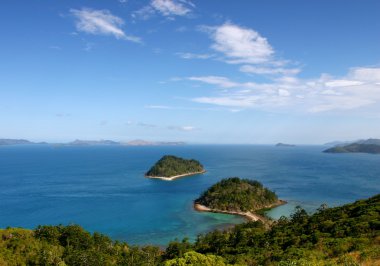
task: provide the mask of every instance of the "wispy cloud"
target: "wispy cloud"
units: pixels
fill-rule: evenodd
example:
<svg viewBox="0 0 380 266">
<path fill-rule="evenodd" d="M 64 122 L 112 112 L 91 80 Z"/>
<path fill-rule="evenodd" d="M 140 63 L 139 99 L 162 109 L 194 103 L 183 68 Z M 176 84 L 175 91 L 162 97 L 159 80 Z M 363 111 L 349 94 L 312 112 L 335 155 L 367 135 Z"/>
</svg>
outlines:
<svg viewBox="0 0 380 266">
<path fill-rule="evenodd" d="M 152 0 L 149 5 L 145 6 L 138 10 L 132 13 L 132 18 L 148 19 L 154 15 L 154 14 L 158 13 L 166 17 L 181 16 L 185 16 L 192 12 L 192 10 L 195 6 L 191 1 L 187 0 Z"/>
<path fill-rule="evenodd" d="M 193 81 L 197 81 L 213 85 L 216 85 L 223 88 L 232 88 L 237 87 L 252 88 L 256 86 L 256 83 L 251 82 L 243 83 L 235 82 L 226 77 L 216 76 L 192 76 L 194 77 L 189 77 L 186 79 Z"/>
<path fill-rule="evenodd" d="M 167 16 L 175 15 L 179 16 L 183 16 L 191 12 L 191 8 L 189 7 L 194 7 L 194 6 L 190 1 L 186 1 L 164 0 L 153 0 L 151 3 L 152 7 L 159 11 L 162 15 Z"/>
<path fill-rule="evenodd" d="M 75 9 L 70 10 L 71 14 L 76 18 L 76 28 L 78 31 L 96 35 L 108 35 L 113 36 L 118 39 L 121 39 L 139 43 L 142 41 L 139 37 L 128 35 L 123 31 L 122 27 L 124 23 L 123 19 L 114 15 L 108 10 L 96 10 L 88 8 L 82 8 L 81 10 Z"/>
<path fill-rule="evenodd" d="M 214 55 L 212 54 L 204 54 L 188 53 L 180 52 L 175 54 L 181 58 L 186 59 L 208 59 L 214 57 Z"/>
<path fill-rule="evenodd" d="M 280 67 L 276 68 L 264 67 L 260 67 L 249 65 L 242 65 L 239 70 L 242 72 L 251 74 L 266 75 L 275 75 L 279 74 L 284 75 L 295 75 L 301 72 L 301 68 L 284 68 Z"/>
<path fill-rule="evenodd" d="M 153 128 L 157 128 L 158 126 L 154 124 L 151 124 L 139 122 L 140 123 L 135 124 L 142 127 Z"/>
<path fill-rule="evenodd" d="M 191 131 L 197 130 L 197 128 L 192 126 L 168 126 L 167 128 L 171 130 L 186 131 L 186 132 Z"/>
<path fill-rule="evenodd" d="M 214 82 L 213 84 L 221 88 L 225 88 L 226 84 L 230 87 L 235 87 L 238 89 L 220 91 L 217 96 L 205 96 L 192 99 L 194 101 L 200 103 L 222 106 L 232 108 L 254 108 L 268 110 L 282 110 L 286 112 L 323 112 L 337 110 L 351 110 L 366 106 L 373 105 L 379 109 L 380 103 L 380 68 L 363 68 L 352 68 L 345 76 L 337 78 L 324 74 L 318 78 L 312 79 L 301 79 L 294 77 L 283 77 L 276 80 L 272 83 L 242 83 L 234 82 L 226 78 L 219 77 L 218 80 L 227 81 L 227 83 L 221 82 Z M 212 84 L 205 79 L 203 82 Z M 243 85 L 250 84 L 249 87 Z"/>
<path fill-rule="evenodd" d="M 129 126 L 136 126 L 154 129 L 154 128 L 159 129 L 174 130 L 187 132 L 197 130 L 198 128 L 189 125 L 181 126 L 176 125 L 162 126 L 158 126 L 160 125 L 146 123 L 140 122 L 127 121 L 126 125 Z"/>
</svg>

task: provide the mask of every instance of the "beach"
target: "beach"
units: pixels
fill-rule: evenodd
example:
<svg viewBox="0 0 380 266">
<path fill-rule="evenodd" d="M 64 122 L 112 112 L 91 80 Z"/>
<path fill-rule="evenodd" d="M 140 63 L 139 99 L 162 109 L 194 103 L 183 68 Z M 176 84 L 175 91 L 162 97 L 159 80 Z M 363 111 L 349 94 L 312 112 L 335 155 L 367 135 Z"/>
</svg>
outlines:
<svg viewBox="0 0 380 266">
<path fill-rule="evenodd" d="M 205 173 L 206 172 L 204 169 L 204 171 L 188 173 L 180 175 L 173 176 L 169 177 L 155 176 L 149 176 L 145 175 L 145 177 L 149 178 L 165 180 L 166 181 L 170 181 L 174 180 L 178 178 L 189 176 L 201 174 Z"/>
<path fill-rule="evenodd" d="M 229 211 L 216 209 L 212 209 L 206 206 L 196 203 L 194 203 L 194 209 L 201 212 L 209 212 L 220 213 L 236 215 L 242 216 L 246 218 L 247 220 L 252 221 L 261 221 L 266 224 L 269 220 L 265 217 L 256 213 L 254 213 L 250 211 L 246 212 L 236 211 Z M 276 207 L 287 203 L 286 201 L 280 200 L 279 201 L 273 204 L 266 206 L 262 209 L 267 209 Z"/>
</svg>

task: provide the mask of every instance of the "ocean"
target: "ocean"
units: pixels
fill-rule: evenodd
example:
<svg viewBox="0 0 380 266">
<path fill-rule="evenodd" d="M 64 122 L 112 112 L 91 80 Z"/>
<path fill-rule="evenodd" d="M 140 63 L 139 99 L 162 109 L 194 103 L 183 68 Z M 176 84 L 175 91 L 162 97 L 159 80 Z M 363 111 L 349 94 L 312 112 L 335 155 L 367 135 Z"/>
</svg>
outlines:
<svg viewBox="0 0 380 266">
<path fill-rule="evenodd" d="M 263 185 L 276 192 L 279 197 L 289 203 L 269 211 L 268 215 L 276 219 L 283 215 L 289 216 L 298 204 L 310 213 L 324 203 L 331 207 L 370 197 L 380 192 L 380 155 L 364 154 L 328 154 L 321 152 L 327 147 L 321 146 L 278 147 L 266 145 L 200 145 L 135 147 L 131 146 L 64 146 L 42 145 L 20 145 L 18 146 L 0 146 L 0 228 L 11 227 L 33 228 L 41 224 L 79 224 L 91 232 L 97 231 L 106 234 L 114 239 L 140 245 L 154 244 L 164 246 L 172 240 L 187 237 L 192 241 L 199 234 L 218 228 L 244 222 L 243 218 L 231 215 L 194 212 L 192 202 L 206 189 L 223 178 L 236 176 L 261 181 Z M 205 174 L 181 178 L 171 182 L 145 178 L 144 173 L 162 156 L 168 154 L 199 160 L 207 170 Z"/>
</svg>

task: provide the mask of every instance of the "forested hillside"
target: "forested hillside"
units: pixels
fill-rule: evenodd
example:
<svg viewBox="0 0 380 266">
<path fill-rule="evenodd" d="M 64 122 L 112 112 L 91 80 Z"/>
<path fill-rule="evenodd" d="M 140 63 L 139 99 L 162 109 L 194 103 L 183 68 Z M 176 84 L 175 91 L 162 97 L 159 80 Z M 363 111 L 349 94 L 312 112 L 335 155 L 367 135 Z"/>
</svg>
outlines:
<svg viewBox="0 0 380 266">
<path fill-rule="evenodd" d="M 275 265 L 380 265 L 380 194 L 369 199 L 360 201 L 340 207 L 328 209 L 323 205 L 314 215 L 308 215 L 302 208 L 297 208 L 295 212 L 289 219 L 283 217 L 268 230 L 259 222 L 251 222 L 239 225 L 227 231 L 214 231 L 206 234 L 200 235 L 195 243 L 190 243 L 186 240 L 170 243 L 165 251 L 156 246 L 134 247 L 122 242 L 113 241 L 108 237 L 98 233 L 90 234 L 77 225 L 61 226 L 40 226 L 33 230 L 11 228 L 0 230 L 0 265 L 144 265 Z"/>
</svg>

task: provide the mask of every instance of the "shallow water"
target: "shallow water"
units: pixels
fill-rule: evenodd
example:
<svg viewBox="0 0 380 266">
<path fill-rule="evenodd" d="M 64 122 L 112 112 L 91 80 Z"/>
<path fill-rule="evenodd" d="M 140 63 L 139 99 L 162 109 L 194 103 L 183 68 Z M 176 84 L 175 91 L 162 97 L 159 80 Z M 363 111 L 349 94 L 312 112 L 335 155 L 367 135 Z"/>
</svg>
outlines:
<svg viewBox="0 0 380 266">
<path fill-rule="evenodd" d="M 139 147 L 115 146 L 81 147 L 38 145 L 32 146 L 0 146 L 0 227 L 17 226 L 32 228 L 40 224 L 78 223 L 89 231 L 99 231 L 119 240 L 123 240 L 133 244 L 151 244 L 164 245 L 176 238 L 181 239 L 186 236 L 193 239 L 200 233 L 242 222 L 243 218 L 229 215 L 195 212 L 192 207 L 192 202 L 203 191 L 222 178 L 236 176 L 258 180 L 278 194 L 281 199 L 287 200 L 288 204 L 269 211 L 269 215 L 275 218 L 290 214 L 296 205 L 300 205 L 309 211 L 313 211 L 323 203 L 334 206 L 371 196 L 380 193 L 380 156 L 367 154 L 327 154 L 320 152 L 326 147 L 318 146 L 301 146 L 292 148 L 282 147 L 246 145 L 203 145 Z M 207 170 L 206 174 L 182 178 L 171 182 L 144 178 L 144 172 L 164 154 L 169 154 L 200 160 Z"/>
</svg>

